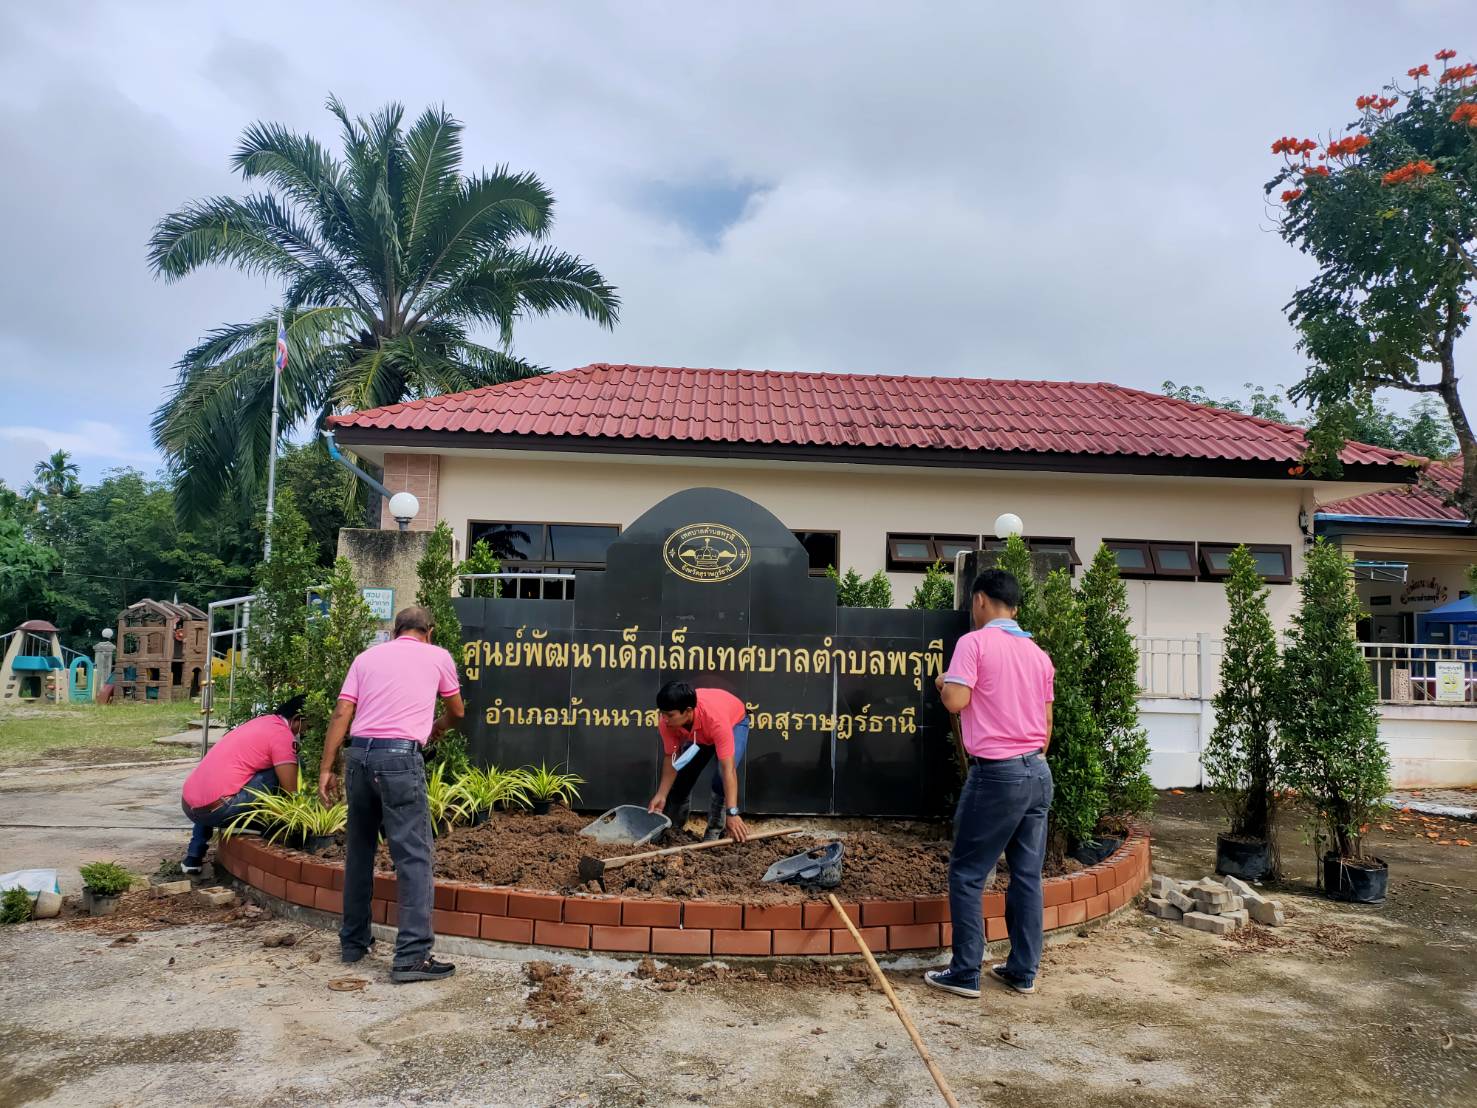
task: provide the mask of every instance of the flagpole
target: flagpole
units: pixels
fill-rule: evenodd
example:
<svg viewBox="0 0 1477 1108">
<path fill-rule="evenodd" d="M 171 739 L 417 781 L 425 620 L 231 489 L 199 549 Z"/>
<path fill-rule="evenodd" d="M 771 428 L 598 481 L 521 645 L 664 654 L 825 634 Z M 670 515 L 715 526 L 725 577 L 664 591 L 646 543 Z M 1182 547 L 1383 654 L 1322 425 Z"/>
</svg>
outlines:
<svg viewBox="0 0 1477 1108">
<path fill-rule="evenodd" d="M 264 559 L 270 561 L 275 490 L 275 467 L 279 428 L 278 406 L 281 374 L 285 358 L 279 347 L 283 335 L 282 320 L 280 312 L 277 317 L 277 333 L 273 348 L 272 362 L 273 368 L 273 387 L 271 417 L 268 480 L 265 520 Z"/>
</svg>

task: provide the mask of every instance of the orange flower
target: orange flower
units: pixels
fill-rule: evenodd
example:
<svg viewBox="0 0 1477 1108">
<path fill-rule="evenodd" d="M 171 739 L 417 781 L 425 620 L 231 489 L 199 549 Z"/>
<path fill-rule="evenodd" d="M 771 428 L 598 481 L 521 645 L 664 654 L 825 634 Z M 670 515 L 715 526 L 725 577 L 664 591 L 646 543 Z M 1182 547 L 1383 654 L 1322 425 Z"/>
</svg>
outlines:
<svg viewBox="0 0 1477 1108">
<path fill-rule="evenodd" d="M 1443 49 L 1435 54 L 1435 59 L 1441 61 L 1446 61 L 1455 57 L 1457 52 L 1453 49 Z"/>
<path fill-rule="evenodd" d="M 1465 123 L 1471 127 L 1477 127 L 1477 101 L 1460 104 L 1450 118 L 1453 123 Z"/>
<path fill-rule="evenodd" d="M 1376 94 L 1371 94 L 1358 97 L 1355 103 L 1358 110 L 1363 111 L 1375 102 L 1378 98 Z"/>
<path fill-rule="evenodd" d="M 1330 177 L 1330 171 L 1326 165 L 1305 167 L 1304 172 L 1305 177 L 1319 176 L 1326 177 Z"/>
<path fill-rule="evenodd" d="M 1435 172 L 1435 167 L 1428 161 L 1423 159 L 1411 162 L 1385 174 L 1382 178 L 1382 185 L 1389 186 L 1402 183 L 1415 177 L 1429 176 Z"/>
<path fill-rule="evenodd" d="M 1327 147 L 1326 154 L 1330 158 L 1348 157 L 1353 156 L 1369 144 L 1370 140 L 1367 136 L 1361 134 L 1343 138 L 1332 143 Z"/>
<path fill-rule="evenodd" d="M 1425 76 L 1429 76 L 1429 67 L 1427 63 L 1422 65 L 1412 68 L 1407 71 L 1408 76 L 1414 78 L 1419 78 Z"/>
<path fill-rule="evenodd" d="M 1438 81 L 1443 84 L 1449 84 L 1463 82 L 1477 74 L 1477 64 L 1469 63 L 1462 66 L 1450 68 L 1444 71 Z"/>
<path fill-rule="evenodd" d="M 1304 190 L 1300 189 L 1290 189 L 1282 192 L 1281 197 L 1282 202 L 1286 203 L 1297 199 L 1302 195 Z"/>
</svg>

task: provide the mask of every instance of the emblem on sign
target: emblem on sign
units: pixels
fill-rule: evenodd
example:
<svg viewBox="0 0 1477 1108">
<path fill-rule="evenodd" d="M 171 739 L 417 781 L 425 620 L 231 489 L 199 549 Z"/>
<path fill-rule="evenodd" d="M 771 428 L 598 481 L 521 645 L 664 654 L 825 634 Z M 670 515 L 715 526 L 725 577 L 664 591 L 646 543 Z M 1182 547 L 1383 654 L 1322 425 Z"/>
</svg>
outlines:
<svg viewBox="0 0 1477 1108">
<path fill-rule="evenodd" d="M 684 579 L 699 583 L 716 583 L 735 577 L 747 568 L 752 558 L 752 550 L 749 542 L 741 533 L 729 527 L 714 523 L 695 523 L 681 527 L 669 536 L 664 545 L 664 559 L 668 568 Z"/>
</svg>

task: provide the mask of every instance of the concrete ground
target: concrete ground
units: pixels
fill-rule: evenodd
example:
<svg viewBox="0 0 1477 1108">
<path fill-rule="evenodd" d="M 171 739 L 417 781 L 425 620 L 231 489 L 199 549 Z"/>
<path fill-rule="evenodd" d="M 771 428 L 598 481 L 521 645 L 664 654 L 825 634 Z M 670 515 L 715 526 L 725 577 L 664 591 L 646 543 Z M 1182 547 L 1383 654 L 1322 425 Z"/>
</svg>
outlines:
<svg viewBox="0 0 1477 1108">
<path fill-rule="evenodd" d="M 243 1105 L 336 1104 L 910 1106 L 938 1103 L 926 1072 L 882 995 L 863 985 L 749 981 L 659 983 L 637 976 L 632 963 L 570 956 L 572 978 L 533 990 L 525 963 L 547 955 L 510 948 L 501 960 L 460 958 L 456 977 L 441 983 L 391 986 L 384 951 L 355 967 L 340 966 L 332 934 L 243 912 L 228 920 L 145 929 L 63 920 L 0 931 L 0 1104 Z M 1391 897 L 1380 909 L 1333 904 L 1311 891 L 1312 860 L 1290 826 L 1285 835 L 1287 928 L 1251 930 L 1252 941 L 1215 938 L 1130 912 L 1104 928 L 1050 948 L 1033 998 L 991 990 L 974 1003 L 926 989 L 916 968 L 892 971 L 891 979 L 962 1104 L 1070 1107 L 1081 1105 L 1472 1105 L 1477 1097 L 1477 849 L 1444 846 L 1395 824 L 1375 845 L 1392 866 Z M 146 872 L 183 846 L 185 828 L 174 798 L 185 767 L 151 767 L 0 780 L 0 869 L 110 857 Z M 1163 795 L 1155 822 L 1158 868 L 1179 877 L 1201 876 L 1212 864 L 1217 811 L 1207 797 Z M 285 930 L 300 940 L 288 947 L 262 945 Z"/>
</svg>

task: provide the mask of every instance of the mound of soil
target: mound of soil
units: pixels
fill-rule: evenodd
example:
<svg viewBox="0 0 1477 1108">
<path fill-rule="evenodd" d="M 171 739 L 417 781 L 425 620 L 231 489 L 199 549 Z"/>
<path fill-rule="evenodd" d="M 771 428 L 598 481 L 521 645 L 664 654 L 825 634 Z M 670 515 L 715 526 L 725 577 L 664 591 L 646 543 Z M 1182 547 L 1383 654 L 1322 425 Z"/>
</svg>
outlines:
<svg viewBox="0 0 1477 1108">
<path fill-rule="evenodd" d="M 573 969 L 568 965 L 555 966 L 545 961 L 535 961 L 525 965 L 525 978 L 532 989 L 525 1000 L 526 1009 L 545 1027 L 558 1024 L 588 1013 L 589 1009 L 575 980 Z"/>
<path fill-rule="evenodd" d="M 636 977 L 654 983 L 661 991 L 674 991 L 684 986 L 704 985 L 722 982 L 769 982 L 789 986 L 821 987 L 839 989 L 872 985 L 866 967 L 858 961 L 834 967 L 817 963 L 778 963 L 766 971 L 748 968 L 738 968 L 711 962 L 691 968 L 662 964 L 648 956 L 643 958 L 634 972 Z"/>
</svg>

